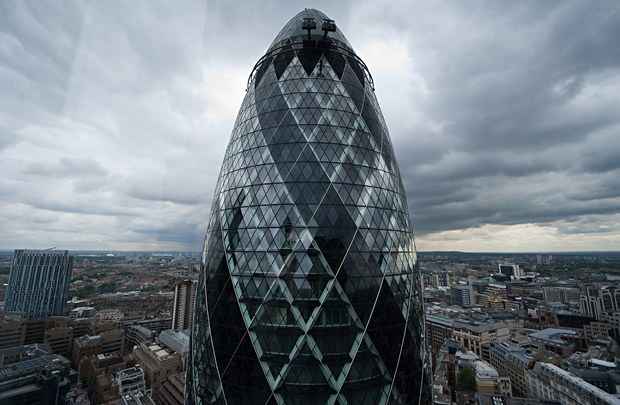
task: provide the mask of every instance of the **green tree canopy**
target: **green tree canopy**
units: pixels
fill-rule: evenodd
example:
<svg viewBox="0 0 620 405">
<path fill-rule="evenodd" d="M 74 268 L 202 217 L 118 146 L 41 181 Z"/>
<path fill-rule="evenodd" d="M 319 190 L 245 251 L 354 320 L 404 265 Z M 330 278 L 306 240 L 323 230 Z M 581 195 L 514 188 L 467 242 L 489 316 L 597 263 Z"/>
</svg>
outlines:
<svg viewBox="0 0 620 405">
<path fill-rule="evenodd" d="M 464 368 L 457 374 L 457 389 L 463 391 L 475 391 L 476 387 L 475 376 L 474 370 L 471 368 Z"/>
</svg>

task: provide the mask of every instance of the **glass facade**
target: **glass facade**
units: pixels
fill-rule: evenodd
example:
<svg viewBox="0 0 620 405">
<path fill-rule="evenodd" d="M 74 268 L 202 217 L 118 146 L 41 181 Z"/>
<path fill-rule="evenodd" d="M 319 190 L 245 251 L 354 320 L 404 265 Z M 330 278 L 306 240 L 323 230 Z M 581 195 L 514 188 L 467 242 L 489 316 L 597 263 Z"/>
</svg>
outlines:
<svg viewBox="0 0 620 405">
<path fill-rule="evenodd" d="M 430 404 L 430 380 L 424 340 L 422 298 L 413 237 L 404 190 L 388 133 L 374 91 L 371 74 L 339 30 L 329 30 L 329 19 L 320 11 L 306 9 L 289 21 L 254 68 L 228 146 L 216 188 L 204 249 L 203 270 L 197 293 L 187 379 L 186 395 L 188 404 Z"/>
<path fill-rule="evenodd" d="M 66 303 L 69 297 L 69 286 L 71 279 L 73 260 L 68 251 L 46 250 L 25 250 L 19 249 L 14 252 L 5 300 L 5 312 L 10 313 L 17 313 L 32 319 L 45 319 L 49 316 L 61 316 L 66 314 Z"/>
</svg>

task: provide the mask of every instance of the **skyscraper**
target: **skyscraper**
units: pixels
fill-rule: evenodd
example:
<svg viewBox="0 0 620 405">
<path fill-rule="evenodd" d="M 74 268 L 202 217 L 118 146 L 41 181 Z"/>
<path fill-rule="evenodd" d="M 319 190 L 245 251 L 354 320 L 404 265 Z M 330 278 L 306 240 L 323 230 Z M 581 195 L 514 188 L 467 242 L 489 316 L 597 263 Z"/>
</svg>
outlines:
<svg viewBox="0 0 620 405">
<path fill-rule="evenodd" d="M 65 315 L 65 305 L 68 299 L 68 289 L 71 278 L 73 258 L 67 251 L 45 250 L 15 250 L 10 274 L 5 303 L 6 312 L 20 313 L 35 319 L 42 319 L 52 315 Z"/>
<path fill-rule="evenodd" d="M 172 322 L 172 329 L 177 330 L 187 329 L 191 327 L 193 312 L 196 296 L 196 282 L 192 280 L 181 280 L 176 283 L 175 288 Z"/>
<path fill-rule="evenodd" d="M 333 21 L 320 11 L 306 8 L 287 23 L 252 70 L 217 183 L 203 255 L 203 270 L 198 288 L 186 388 L 187 403 L 248 404 L 423 404 L 430 403 L 428 359 L 423 337 L 423 309 L 413 236 L 404 189 L 386 126 L 377 101 L 370 72 Z"/>
</svg>

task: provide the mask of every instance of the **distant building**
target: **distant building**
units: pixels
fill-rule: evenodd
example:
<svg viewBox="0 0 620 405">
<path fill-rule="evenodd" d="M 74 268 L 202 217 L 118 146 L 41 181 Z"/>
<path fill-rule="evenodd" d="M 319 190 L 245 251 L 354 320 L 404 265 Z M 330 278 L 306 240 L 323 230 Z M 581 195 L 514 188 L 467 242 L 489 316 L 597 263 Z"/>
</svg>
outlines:
<svg viewBox="0 0 620 405">
<path fill-rule="evenodd" d="M 543 298 L 546 303 L 564 303 L 579 302 L 579 289 L 577 288 L 567 287 L 547 286 L 543 288 Z"/>
<path fill-rule="evenodd" d="M 594 318 L 601 320 L 605 318 L 606 314 L 611 313 L 620 312 L 620 290 L 613 287 L 602 287 L 602 288 L 591 286 L 583 289 L 579 299 L 581 313 Z"/>
<path fill-rule="evenodd" d="M 97 311 L 95 316 L 98 321 L 100 320 L 119 321 L 123 319 L 123 312 L 118 309 L 103 309 Z"/>
<path fill-rule="evenodd" d="M 422 272 L 422 279 L 424 284 L 424 288 L 447 288 L 451 287 L 454 283 L 454 276 L 452 272 L 446 271 L 434 271 L 430 272 Z"/>
<path fill-rule="evenodd" d="M 74 319 L 85 318 L 94 318 L 97 312 L 95 308 L 90 306 L 80 306 L 82 307 L 77 307 L 71 310 L 69 314 L 70 317 Z"/>
<path fill-rule="evenodd" d="M 464 307 L 471 307 L 474 303 L 474 296 L 472 287 L 469 285 L 457 285 L 453 287 L 453 298 L 455 304 Z"/>
<path fill-rule="evenodd" d="M 172 329 L 177 330 L 187 329 L 191 328 L 193 313 L 196 297 L 196 291 L 197 281 L 188 279 L 177 282 L 175 286 L 172 323 Z"/>
<path fill-rule="evenodd" d="M 5 301 L 5 311 L 24 314 L 35 319 L 46 318 L 51 315 L 64 315 L 66 303 L 68 299 L 68 289 L 71 278 L 73 259 L 67 251 L 45 250 L 16 250 L 14 254 Z"/>
<path fill-rule="evenodd" d="M 523 272 L 517 264 L 499 264 L 498 267 L 498 274 L 500 274 L 510 278 L 511 279 L 520 279 L 524 274 Z"/>
<path fill-rule="evenodd" d="M 532 369 L 528 371 L 528 392 L 531 397 L 547 400 L 553 400 L 558 401 L 563 405 L 616 405 L 620 403 L 620 399 L 587 382 L 571 373 L 556 366 L 550 363 L 538 362 Z"/>
</svg>

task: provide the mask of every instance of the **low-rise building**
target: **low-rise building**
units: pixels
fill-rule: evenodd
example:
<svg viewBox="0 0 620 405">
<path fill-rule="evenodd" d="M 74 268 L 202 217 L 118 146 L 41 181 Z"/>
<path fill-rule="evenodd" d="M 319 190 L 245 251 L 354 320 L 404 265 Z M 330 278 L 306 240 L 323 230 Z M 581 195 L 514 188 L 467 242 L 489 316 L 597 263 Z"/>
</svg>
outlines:
<svg viewBox="0 0 620 405">
<path fill-rule="evenodd" d="M 549 328 L 538 331 L 529 334 L 529 338 L 532 344 L 536 345 L 540 351 L 547 351 L 555 353 L 561 356 L 567 356 L 575 351 L 575 340 L 579 338 L 578 332 L 572 329 L 556 328 Z"/>
<path fill-rule="evenodd" d="M 77 375 L 71 368 L 68 360 L 62 356 L 41 352 L 33 352 L 22 360 L 0 368 L 0 404 L 25 404 L 56 405 L 56 398 L 64 398 L 70 388 L 77 380 Z"/>
<path fill-rule="evenodd" d="M 168 376 L 158 389 L 154 391 L 154 398 L 157 403 L 161 405 L 184 405 L 185 383 L 185 373 L 178 373 Z"/>
<path fill-rule="evenodd" d="M 147 328 L 140 325 L 131 325 L 126 328 L 126 350 L 129 352 L 142 343 L 153 343 L 155 336 L 155 332 Z"/>
<path fill-rule="evenodd" d="M 151 396 L 151 390 L 147 389 L 145 382 L 145 378 L 143 370 L 139 367 L 134 367 L 122 370 L 116 372 L 114 380 L 118 389 L 122 405 L 155 405 L 155 404 Z"/>
<path fill-rule="evenodd" d="M 530 396 L 541 399 L 558 401 L 563 405 L 616 405 L 620 404 L 620 399 L 617 397 L 604 391 L 569 372 L 555 365 L 549 363 L 539 362 L 528 372 L 528 391 Z"/>
<path fill-rule="evenodd" d="M 501 376 L 510 378 L 513 394 L 520 397 L 527 397 L 527 370 L 534 364 L 534 359 L 523 347 L 507 342 L 492 342 L 490 346 L 490 357 L 489 361 L 497 370 Z"/>
<path fill-rule="evenodd" d="M 60 354 L 70 359 L 72 351 L 73 333 L 73 328 L 66 326 L 59 326 L 45 330 L 45 342 L 50 348 L 53 353 Z"/>
<path fill-rule="evenodd" d="M 452 338 L 458 344 L 465 349 L 473 352 L 484 360 L 489 360 L 489 346 L 491 342 L 496 342 L 507 341 L 510 336 L 509 322 L 490 320 L 477 320 L 460 318 L 454 319 L 430 315 L 426 317 L 426 340 L 430 343 L 434 360 L 438 352 L 448 338 Z"/>
<path fill-rule="evenodd" d="M 4 318 L 6 319 L 0 319 L 0 350 L 22 345 L 24 344 L 24 326 L 19 320 Z"/>
<path fill-rule="evenodd" d="M 147 386 L 154 390 L 159 388 L 162 383 L 171 375 L 181 371 L 183 363 L 182 355 L 158 345 L 154 344 L 149 345 L 142 343 L 134 350 L 133 355 L 144 371 L 145 379 Z"/>
</svg>

